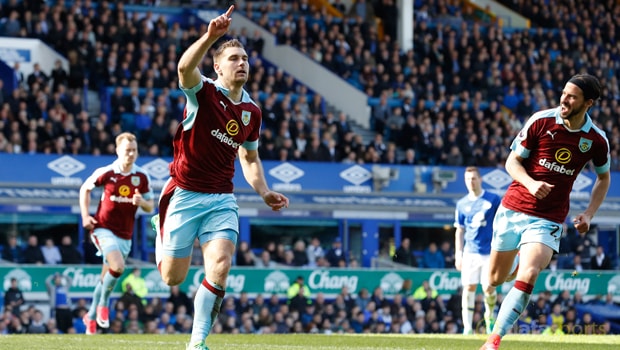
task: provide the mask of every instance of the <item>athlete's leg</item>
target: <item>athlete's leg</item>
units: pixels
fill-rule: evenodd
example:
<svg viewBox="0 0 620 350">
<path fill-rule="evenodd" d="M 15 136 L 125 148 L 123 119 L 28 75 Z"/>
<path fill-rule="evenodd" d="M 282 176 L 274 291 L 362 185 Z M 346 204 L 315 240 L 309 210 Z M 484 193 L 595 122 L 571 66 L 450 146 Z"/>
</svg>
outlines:
<svg viewBox="0 0 620 350">
<path fill-rule="evenodd" d="M 102 279 L 101 296 L 97 308 L 97 313 L 96 322 L 103 328 L 109 328 L 109 302 L 111 294 L 115 287 L 125 268 L 125 260 L 131 248 L 131 240 L 122 239 L 117 237 L 111 231 L 107 230 L 101 233 L 105 238 L 105 242 L 101 244 L 103 249 L 105 267 L 109 267 L 107 271 L 102 271 L 103 276 Z"/>
<path fill-rule="evenodd" d="M 232 263 L 232 259 L 235 249 L 237 232 L 230 230 L 214 234 L 218 235 L 222 234 L 231 238 L 220 238 L 211 240 L 201 245 L 204 260 L 205 278 L 197 290 L 194 301 L 194 307 L 195 313 L 190 344 L 202 342 L 208 335 L 213 325 L 216 321 L 220 310 L 221 304 L 225 294 L 226 282 Z"/>
<path fill-rule="evenodd" d="M 92 300 L 88 311 L 83 317 L 83 322 L 86 327 L 85 333 L 88 335 L 96 334 L 97 330 L 96 315 L 97 317 L 97 309 L 102 293 L 102 282 L 103 278 L 109 269 L 109 266 L 103 262 L 101 273 L 93 292 L 92 296 Z"/>
<path fill-rule="evenodd" d="M 553 249 L 542 243 L 533 243 L 522 244 L 520 251 L 520 265 L 515 284 L 505 298 L 499 311 L 496 324 L 493 332 L 503 337 L 517 320 L 529 302 L 532 291 L 536 281 L 540 273 L 549 263 L 553 254 Z"/>
<path fill-rule="evenodd" d="M 493 327 L 495 323 L 495 308 L 497 300 L 497 295 L 496 288 L 489 284 L 490 255 L 485 255 L 481 257 L 483 261 L 483 265 L 481 269 L 481 279 L 480 283 L 482 287 L 484 295 L 484 302 L 485 306 L 484 317 L 486 329 L 486 333 L 489 334 L 492 332 Z"/>
<path fill-rule="evenodd" d="M 487 335 L 491 333 L 495 323 L 495 314 L 494 310 L 497 302 L 497 295 L 496 288 L 491 286 L 483 287 L 484 291 L 484 302 L 485 306 L 484 317 L 486 328 Z"/>
<path fill-rule="evenodd" d="M 463 330 L 463 334 L 473 334 L 473 330 L 472 326 L 473 320 L 473 316 L 475 308 L 475 303 L 476 291 L 477 285 L 471 285 L 463 286 L 462 299 L 462 312 Z"/>
<path fill-rule="evenodd" d="M 87 316 L 89 320 L 95 320 L 97 307 L 101 298 L 102 292 L 102 281 L 109 268 L 108 264 L 103 263 L 101 272 L 100 277 L 97 283 L 93 292 L 92 301 L 88 313 L 87 311 Z"/>
<path fill-rule="evenodd" d="M 155 253 L 157 266 L 160 272 L 163 281 L 169 286 L 178 285 L 184 281 L 190 268 L 193 243 L 201 227 L 202 218 L 208 209 L 203 206 L 200 200 L 206 196 L 178 188 L 170 178 L 165 185 L 159 200 L 159 214 L 151 221 L 156 231 Z"/>
<path fill-rule="evenodd" d="M 111 250 L 106 254 L 106 258 L 107 264 L 104 265 L 104 267 L 108 267 L 108 271 L 102 271 L 102 295 L 98 306 L 103 306 L 107 307 L 109 304 L 109 299 L 112 292 L 118 280 L 124 271 L 125 267 L 125 260 L 120 250 Z"/>
<path fill-rule="evenodd" d="M 474 334 L 473 323 L 473 318 L 475 306 L 476 291 L 477 287 L 481 280 L 482 268 L 483 260 L 482 255 L 465 252 L 463 253 L 461 269 L 462 301 L 462 310 L 463 334 Z"/>
<path fill-rule="evenodd" d="M 505 282 L 511 271 L 512 266 L 518 251 L 517 249 L 509 251 L 498 251 L 492 250 L 490 257 L 489 280 L 490 286 L 496 287 L 500 285 Z"/>
</svg>

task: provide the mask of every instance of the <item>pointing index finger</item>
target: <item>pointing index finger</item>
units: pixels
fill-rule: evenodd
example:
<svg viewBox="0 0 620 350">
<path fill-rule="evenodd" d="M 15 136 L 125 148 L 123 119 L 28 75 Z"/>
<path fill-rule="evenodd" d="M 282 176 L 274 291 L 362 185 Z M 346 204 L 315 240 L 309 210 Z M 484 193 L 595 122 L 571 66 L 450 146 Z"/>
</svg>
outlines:
<svg viewBox="0 0 620 350">
<path fill-rule="evenodd" d="M 229 19 L 232 14 L 235 7 L 234 5 L 231 5 L 225 14 Z"/>
</svg>

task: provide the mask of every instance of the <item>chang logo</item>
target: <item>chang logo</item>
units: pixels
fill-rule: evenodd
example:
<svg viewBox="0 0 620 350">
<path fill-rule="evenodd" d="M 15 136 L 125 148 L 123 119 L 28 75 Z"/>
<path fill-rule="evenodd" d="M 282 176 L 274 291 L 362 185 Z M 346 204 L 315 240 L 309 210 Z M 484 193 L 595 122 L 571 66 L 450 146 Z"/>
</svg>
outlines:
<svg viewBox="0 0 620 350">
<path fill-rule="evenodd" d="M 169 296 L 170 291 L 170 287 L 163 281 L 159 272 L 157 269 L 154 269 L 148 273 L 144 277 L 145 283 L 149 293 L 155 293 L 168 294 Z"/>
<path fill-rule="evenodd" d="M 226 130 L 228 134 L 232 136 L 236 136 L 238 133 L 240 128 L 238 123 L 234 120 L 230 120 L 226 125 Z"/>
<path fill-rule="evenodd" d="M 280 271 L 273 271 L 265 277 L 264 284 L 264 291 L 268 293 L 286 293 L 290 285 L 289 279 L 287 275 Z"/>
<path fill-rule="evenodd" d="M 11 279 L 13 278 L 17 279 L 18 287 L 22 292 L 28 292 L 32 291 L 33 287 L 33 282 L 31 276 L 24 270 L 16 268 L 9 272 L 4 276 L 3 283 L 3 290 L 7 290 L 11 285 Z"/>
<path fill-rule="evenodd" d="M 566 164 L 571 161 L 572 156 L 571 151 L 566 148 L 561 148 L 556 151 L 555 156 L 556 161 L 561 164 Z"/>
<path fill-rule="evenodd" d="M 607 292 L 613 295 L 620 295 L 620 276 L 615 276 L 609 280 L 607 287 Z"/>
<path fill-rule="evenodd" d="M 402 287 L 404 281 L 402 277 L 398 274 L 393 272 L 390 272 L 383 277 L 380 281 L 380 286 L 383 291 L 388 294 L 397 294 Z"/>
</svg>

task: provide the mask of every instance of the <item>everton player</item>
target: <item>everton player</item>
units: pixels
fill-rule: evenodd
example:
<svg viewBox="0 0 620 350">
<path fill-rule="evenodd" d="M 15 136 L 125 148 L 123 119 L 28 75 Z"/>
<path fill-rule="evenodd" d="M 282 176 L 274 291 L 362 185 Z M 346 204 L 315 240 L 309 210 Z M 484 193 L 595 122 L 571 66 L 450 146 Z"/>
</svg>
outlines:
<svg viewBox="0 0 620 350">
<path fill-rule="evenodd" d="M 188 349 L 208 349 L 204 342 L 217 316 L 225 293 L 226 281 L 232 262 L 238 235 L 238 207 L 233 192 L 234 163 L 238 155 L 245 179 L 262 198 L 267 205 L 276 211 L 288 206 L 288 198 L 268 188 L 257 150 L 261 123 L 261 110 L 243 88 L 249 74 L 248 56 L 242 44 L 234 39 L 221 43 L 213 54 L 213 66 L 218 78 L 213 80 L 203 76 L 198 68 L 208 51 L 229 29 L 234 6 L 230 6 L 226 13 L 219 16 L 210 22 L 206 33 L 195 41 L 183 54 L 178 65 L 180 87 L 187 97 L 183 120 L 177 130 L 173 143 L 174 149 L 170 172 L 171 176 L 164 188 L 159 203 L 159 214 L 153 218 L 152 222 L 157 232 L 156 245 L 156 259 L 163 281 L 169 285 L 177 285 L 183 282 L 190 266 L 193 242 L 198 237 L 204 260 L 205 277 L 195 295 L 193 327 Z"/>
<path fill-rule="evenodd" d="M 141 168 L 135 164 L 138 154 L 138 147 L 135 135 L 126 132 L 119 134 L 116 138 L 116 146 L 117 160 L 110 165 L 97 169 L 83 184 L 80 189 L 79 200 L 83 227 L 91 232 L 91 238 L 103 258 L 101 279 L 97 284 L 93 293 L 93 298 L 89 312 L 85 314 L 83 320 L 86 326 L 86 334 L 96 334 L 97 323 L 102 328 L 109 328 L 109 303 L 110 295 L 125 267 L 125 260 L 130 252 L 136 211 L 140 207 L 146 212 L 151 212 L 154 206 L 153 194 L 149 175 Z M 102 196 L 96 213 L 93 217 L 89 212 L 91 191 L 97 187 L 102 188 Z"/>
<path fill-rule="evenodd" d="M 457 202 L 455 213 L 455 268 L 461 272 L 461 281 L 463 286 L 462 299 L 462 310 L 463 334 L 473 334 L 472 326 L 475 303 L 476 291 L 478 284 L 482 286 L 485 307 L 484 316 L 487 333 L 491 333 L 492 325 L 495 321 L 494 312 L 497 298 L 496 287 L 488 285 L 489 265 L 493 225 L 493 219 L 502 199 L 496 194 L 486 191 L 482 187 L 482 179 L 478 167 L 470 166 L 465 169 L 464 179 L 468 194 Z"/>
<path fill-rule="evenodd" d="M 605 198 L 610 185 L 610 168 L 609 145 L 604 132 L 594 125 L 587 111 L 600 98 L 601 86 L 597 78 L 588 74 L 579 74 L 572 77 L 565 85 L 557 108 L 540 111 L 532 115 L 511 145 L 511 152 L 506 162 L 506 169 L 514 180 L 508 189 L 494 219 L 494 230 L 492 242 L 490 281 L 496 286 L 504 282 L 518 251 L 520 255 L 519 267 L 514 285 L 503 301 L 492 333 L 481 349 L 498 349 L 501 339 L 509 330 L 526 307 L 539 274 L 549 263 L 554 252 L 558 252 L 564 223 L 569 211 L 571 189 L 580 171 L 590 162 L 597 177 L 592 189 L 590 202 L 585 210 L 573 219 L 574 228 L 583 235 L 589 230 L 590 222 Z"/>
</svg>

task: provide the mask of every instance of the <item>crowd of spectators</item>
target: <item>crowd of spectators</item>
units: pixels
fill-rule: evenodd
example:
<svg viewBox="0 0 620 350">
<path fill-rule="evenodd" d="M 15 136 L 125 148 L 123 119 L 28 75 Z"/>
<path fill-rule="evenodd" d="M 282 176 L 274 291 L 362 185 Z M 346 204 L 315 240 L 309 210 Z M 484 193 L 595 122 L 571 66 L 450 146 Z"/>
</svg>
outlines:
<svg viewBox="0 0 620 350">
<path fill-rule="evenodd" d="M 394 36 L 394 0 L 357 1 L 349 8 L 338 0 L 333 5 L 345 14 L 340 19 L 301 0 L 289 2 L 247 2 L 242 12 L 275 35 L 278 42 L 294 46 L 367 93 L 372 107 L 371 128 L 377 135 L 370 141 L 355 133 L 347 115 L 327 109 L 319 92 L 313 92 L 284 72 L 261 59 L 264 37 L 244 30 L 230 34 L 246 44 L 253 69 L 247 88 L 264 111 L 261 156 L 265 159 L 342 162 L 502 166 L 510 142 L 531 112 L 557 105 L 563 84 L 572 74 L 586 70 L 600 77 L 604 87 L 603 98 L 590 115 L 606 131 L 612 147 L 612 170 L 620 169 L 617 153 L 620 137 L 615 114 L 619 112 L 618 67 L 620 62 L 612 39 L 615 32 L 610 14 L 618 11 L 618 4 L 587 1 L 578 7 L 560 6 L 563 11 L 551 12 L 558 27 L 536 26 L 527 30 L 510 29 L 474 17 L 470 9 L 452 1 L 416 1 L 414 49 L 402 50 Z M 182 117 L 183 95 L 179 94 L 175 63 L 186 45 L 206 31 L 206 24 L 184 27 L 176 22 L 169 23 L 145 8 L 144 14 L 125 11 L 123 3 L 77 1 L 70 5 L 9 1 L 1 9 L 3 35 L 40 38 L 69 59 L 68 72 L 58 63 L 52 73 L 36 70 L 25 78 L 16 65 L 19 87 L 2 86 L 0 117 L 0 152 L 98 154 L 111 153 L 113 136 L 128 129 L 139 134 L 141 153 L 169 157 L 172 134 Z M 109 106 L 97 113 L 85 107 L 83 89 L 106 93 L 110 87 Z M 212 62 L 208 57 L 201 68 L 205 75 L 213 76 Z M 568 24 L 556 18 L 561 13 L 569 13 Z M 378 27 L 375 16 L 384 19 Z M 538 5 L 538 1 L 518 2 Z"/>
<path fill-rule="evenodd" d="M 412 280 L 407 280 L 398 294 L 387 296 L 379 286 L 370 291 L 363 288 L 353 295 L 344 285 L 339 294 L 329 299 L 319 292 L 312 298 L 301 277 L 292 282 L 287 296 L 275 294 L 251 296 L 246 292 L 226 297 L 212 331 L 216 334 L 262 334 L 311 333 L 329 334 L 344 333 L 373 333 L 414 334 L 435 333 L 458 334 L 462 332 L 460 292 L 445 298 L 432 289 L 427 281 L 423 281 L 420 286 L 412 290 Z M 181 291 L 175 285 L 167 298 L 140 298 L 129 288 L 118 298 L 114 299 L 110 312 L 110 329 L 99 329 L 99 333 L 118 334 L 174 334 L 191 332 L 193 308 L 192 296 Z M 611 324 L 608 320 L 595 320 L 594 314 L 577 310 L 584 305 L 605 305 L 618 308 L 611 293 L 585 302 L 578 291 L 572 295 L 567 291 L 555 296 L 548 292 L 540 293 L 523 314 L 513 329 L 513 333 L 548 334 L 615 334 Z M 88 300 L 78 298 L 71 309 L 72 323 L 68 325 L 66 331 L 60 331 L 55 318 L 44 314 L 42 310 L 24 300 L 15 279 L 5 294 L 4 310 L 0 314 L 0 334 L 49 333 L 85 333 L 82 315 L 88 310 Z M 481 298 L 476 301 L 474 321 L 476 331 L 484 334 L 483 305 Z"/>
<path fill-rule="evenodd" d="M 355 255 L 344 250 L 341 239 L 337 237 L 324 243 L 319 236 L 315 236 L 307 239 L 300 237 L 293 239 L 288 245 L 283 242 L 268 241 L 261 245 L 252 246 L 246 241 L 239 241 L 233 262 L 234 266 L 245 267 L 272 268 L 276 267 L 333 268 L 356 268 L 360 267 Z M 71 264 L 101 264 L 101 258 L 90 240 L 86 240 L 80 250 L 74 243 L 71 235 L 63 235 L 57 244 L 52 237 L 43 237 L 44 244 L 39 244 L 39 235 L 31 234 L 23 240 L 15 234 L 8 234 L 6 244 L 0 246 L 0 259 L 5 262 L 42 265 Z M 571 270 L 579 272 L 586 270 L 612 270 L 617 268 L 616 256 L 611 255 L 604 245 L 596 242 L 597 235 L 595 228 L 587 234 L 577 234 L 575 230 L 567 229 L 561 239 L 560 250 L 553 258 L 548 268 L 552 270 Z M 455 259 L 453 242 L 447 240 L 439 241 L 430 241 L 426 246 L 413 248 L 410 237 L 403 237 L 399 244 L 392 244 L 379 254 L 381 258 L 389 259 L 406 266 L 433 269 L 453 268 Z M 203 262 L 196 240 L 191 265 L 202 266 Z"/>
<path fill-rule="evenodd" d="M 9 234 L 4 245 L 0 246 L 0 258 L 6 262 L 22 264 L 48 265 L 67 264 L 82 264 L 84 261 L 82 255 L 78 249 L 73 243 L 72 235 L 63 235 L 58 246 L 52 237 L 46 237 L 43 245 L 39 245 L 39 236 L 35 234 L 30 234 L 24 244 L 20 243 L 19 237 L 15 234 Z"/>
</svg>

